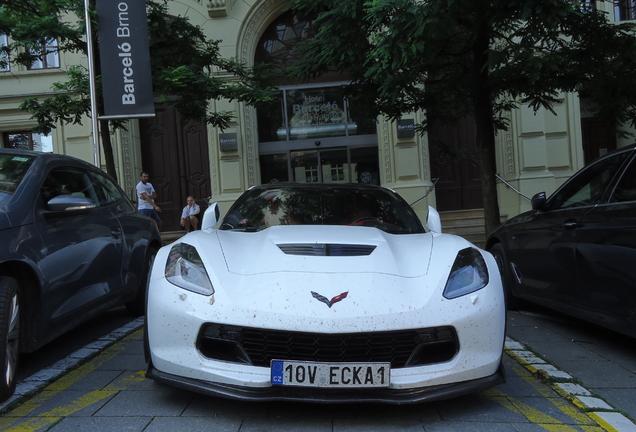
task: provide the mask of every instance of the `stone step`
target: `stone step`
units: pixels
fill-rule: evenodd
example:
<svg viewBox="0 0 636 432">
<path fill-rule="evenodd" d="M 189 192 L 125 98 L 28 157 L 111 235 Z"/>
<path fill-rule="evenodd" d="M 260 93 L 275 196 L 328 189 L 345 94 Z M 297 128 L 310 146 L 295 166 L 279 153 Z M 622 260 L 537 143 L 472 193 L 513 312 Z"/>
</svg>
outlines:
<svg viewBox="0 0 636 432">
<path fill-rule="evenodd" d="M 170 244 L 180 238 L 186 234 L 186 233 L 185 229 L 180 231 L 172 231 L 160 232 L 163 244 L 164 245 Z"/>
<path fill-rule="evenodd" d="M 440 212 L 440 216 L 442 224 L 442 232 L 457 235 L 462 237 L 479 247 L 483 248 L 485 245 L 485 225 L 483 209 L 473 209 L 469 210 L 465 210 L 445 212 Z"/>
</svg>

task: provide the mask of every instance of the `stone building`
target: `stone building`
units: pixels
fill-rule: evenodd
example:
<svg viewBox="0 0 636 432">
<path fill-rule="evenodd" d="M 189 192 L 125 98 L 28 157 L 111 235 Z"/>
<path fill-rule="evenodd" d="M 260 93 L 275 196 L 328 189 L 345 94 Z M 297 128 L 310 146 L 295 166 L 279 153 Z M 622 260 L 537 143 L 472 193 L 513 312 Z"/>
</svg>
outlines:
<svg viewBox="0 0 636 432">
<path fill-rule="evenodd" d="M 272 109 L 259 111 L 239 102 L 217 102 L 213 109 L 234 111 L 237 117 L 225 131 L 196 122 L 183 122 L 173 109 L 156 105 L 156 118 L 129 120 L 127 132 L 116 132 L 113 138 L 119 183 L 132 195 L 141 170 L 149 171 L 152 183 L 158 191 L 166 229 L 178 229 L 179 214 L 189 194 L 202 204 L 209 195 L 225 211 L 242 192 L 251 186 L 272 181 L 327 182 L 361 182 L 379 184 L 394 189 L 404 197 L 425 220 L 428 205 L 434 206 L 444 215 L 459 211 L 457 218 L 466 222 L 480 213 L 481 193 L 472 122 L 469 118 L 456 128 L 435 128 L 431 133 L 469 150 L 467 159 L 452 163 L 436 155 L 435 146 L 429 146 L 429 137 L 414 134 L 411 126 L 421 121 L 421 113 L 406 115 L 398 122 L 364 118 L 360 109 L 343 98 L 340 90 L 347 77 L 326 76 L 308 84 L 280 83 L 279 99 Z M 527 107 L 511 112 L 511 130 L 497 136 L 497 159 L 499 176 L 527 197 L 541 191 L 552 192 L 567 178 L 595 157 L 629 142 L 618 140 L 615 133 L 587 114 L 586 103 L 574 94 L 564 94 L 554 108 L 557 115 L 541 110 L 535 113 Z M 297 22 L 286 10 L 289 0 L 181 0 L 169 2 L 170 13 L 187 17 L 202 28 L 211 39 L 223 39 L 221 55 L 237 58 L 250 65 L 263 60 L 282 66 L 293 59 L 293 40 L 302 37 L 305 23 Z M 29 114 L 17 109 L 23 97 L 49 94 L 52 83 L 63 79 L 66 65 L 85 64 L 86 59 L 62 52 L 27 68 L 11 65 L 0 73 L 0 146 L 7 147 L 17 145 L 72 155 L 90 161 L 94 160 L 90 120 L 82 126 L 60 126 L 48 137 L 35 136 L 28 131 L 35 125 Z M 510 217 L 530 208 L 529 201 L 501 183 L 499 187 L 500 210 L 503 217 Z M 630 9 L 598 2 L 616 20 L 631 19 Z M 7 43 L 6 37 L 0 36 L 0 44 Z M 430 195 L 434 179 L 439 179 Z"/>
</svg>

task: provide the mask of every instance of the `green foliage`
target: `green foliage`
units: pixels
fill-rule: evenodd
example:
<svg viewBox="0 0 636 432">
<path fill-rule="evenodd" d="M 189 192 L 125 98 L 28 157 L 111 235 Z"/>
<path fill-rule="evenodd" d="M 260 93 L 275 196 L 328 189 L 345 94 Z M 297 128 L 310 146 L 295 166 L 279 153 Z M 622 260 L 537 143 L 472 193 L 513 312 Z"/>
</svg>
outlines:
<svg viewBox="0 0 636 432">
<path fill-rule="evenodd" d="M 160 101 L 176 108 L 183 117 L 226 127 L 232 116 L 231 112 L 213 113 L 209 112 L 210 101 L 223 99 L 236 100 L 252 104 L 257 104 L 273 100 L 274 90 L 269 83 L 270 77 L 265 67 L 250 68 L 232 59 L 220 58 L 219 41 L 213 41 L 206 38 L 201 28 L 192 24 L 184 17 L 168 15 L 167 1 L 146 0 L 147 7 L 153 86 L 154 93 L 160 97 Z M 84 0 L 0 0 L 0 32 L 9 35 L 11 43 L 7 50 L 11 62 L 30 66 L 37 57 L 36 53 L 47 40 L 57 39 L 60 51 L 86 54 L 84 15 Z M 60 123 L 81 123 L 83 117 L 90 114 L 90 96 L 87 71 L 78 66 L 68 68 L 66 80 L 55 84 L 53 88 L 55 95 L 25 99 L 20 108 L 30 111 L 38 122 L 37 132 L 48 133 Z M 111 126 L 121 127 L 122 122 L 111 122 Z M 99 64 L 98 45 L 95 60 Z M 96 31 L 97 23 L 93 21 L 93 30 Z M 97 105 L 101 113 L 101 99 Z M 101 80 L 97 72 L 98 87 Z"/>
<path fill-rule="evenodd" d="M 455 119 L 483 108 L 475 105 L 478 91 L 486 91 L 492 111 L 492 125 L 495 130 L 506 129 L 505 112 L 525 102 L 536 110 L 543 108 L 551 111 L 561 92 L 580 91 L 595 101 L 599 116 L 634 124 L 636 87 L 628 78 L 636 72 L 636 43 L 632 24 L 609 23 L 604 13 L 584 7 L 571 0 L 459 0 L 433 1 L 397 0 L 353 0 L 345 2 L 334 0 L 295 0 L 291 8 L 300 15 L 317 16 L 317 37 L 304 45 L 305 58 L 292 71 L 294 76 L 312 77 L 331 69 L 348 72 L 356 86 L 368 93 L 367 100 L 378 111 L 395 119 L 405 112 L 426 109 L 431 119 L 440 118 Z"/>
</svg>

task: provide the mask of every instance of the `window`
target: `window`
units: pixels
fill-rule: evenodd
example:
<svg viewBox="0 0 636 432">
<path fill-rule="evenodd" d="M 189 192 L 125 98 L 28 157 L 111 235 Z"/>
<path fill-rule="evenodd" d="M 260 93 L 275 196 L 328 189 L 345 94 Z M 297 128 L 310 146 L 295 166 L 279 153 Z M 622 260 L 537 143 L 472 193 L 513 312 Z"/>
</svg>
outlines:
<svg viewBox="0 0 636 432">
<path fill-rule="evenodd" d="M 75 168 L 57 168 L 50 172 L 45 180 L 41 190 L 41 194 L 46 204 L 53 198 L 62 195 L 69 195 L 78 197 L 89 198 L 98 206 L 100 202 L 98 198 L 90 178 L 88 172 Z"/>
<path fill-rule="evenodd" d="M 34 158 L 20 155 L 2 154 L 0 156 L 0 208 L 2 208 L 8 201 L 15 191 L 33 162 Z"/>
<path fill-rule="evenodd" d="M 93 180 L 93 184 L 97 197 L 99 201 L 99 206 L 106 206 L 116 202 L 122 199 L 122 195 L 117 187 L 107 178 L 99 174 L 95 173 L 90 173 Z"/>
<path fill-rule="evenodd" d="M 579 5 L 580 10 L 584 12 L 592 10 L 596 10 L 596 0 L 574 0 L 574 3 Z"/>
<path fill-rule="evenodd" d="M 595 205 L 600 203 L 608 186 L 625 161 L 629 153 L 624 153 L 605 159 L 591 165 L 576 175 L 557 192 L 551 199 L 551 209 L 562 209 Z"/>
<path fill-rule="evenodd" d="M 9 71 L 10 69 L 9 65 L 8 48 L 8 42 L 6 34 L 0 34 L 0 72 L 5 71 Z"/>
<path fill-rule="evenodd" d="M 623 174 L 611 197 L 610 202 L 616 203 L 631 202 L 636 201 L 636 162 L 632 161 L 631 165 L 626 170 Z"/>
<path fill-rule="evenodd" d="M 632 20 L 636 19 L 636 0 L 614 0 L 614 7 L 615 21 L 621 21 Z"/>
<path fill-rule="evenodd" d="M 56 68 L 60 67 L 58 45 L 56 39 L 49 39 L 42 47 L 41 49 L 31 51 L 32 55 L 39 57 L 31 65 L 29 69 L 39 69 Z"/>
<path fill-rule="evenodd" d="M 40 134 L 36 134 L 26 131 L 17 131 L 15 132 L 6 132 L 3 136 L 4 148 L 11 148 L 27 150 L 31 150 L 45 152 L 53 152 L 52 137 Z"/>
</svg>

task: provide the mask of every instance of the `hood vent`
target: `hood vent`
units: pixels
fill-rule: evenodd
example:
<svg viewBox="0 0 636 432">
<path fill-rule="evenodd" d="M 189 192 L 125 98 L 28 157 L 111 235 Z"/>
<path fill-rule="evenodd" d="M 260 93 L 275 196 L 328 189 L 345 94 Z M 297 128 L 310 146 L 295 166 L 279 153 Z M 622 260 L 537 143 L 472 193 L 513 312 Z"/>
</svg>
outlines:
<svg viewBox="0 0 636 432">
<path fill-rule="evenodd" d="M 372 245 L 340 244 L 300 243 L 302 244 L 279 244 L 277 245 L 285 254 L 307 256 L 368 256 L 375 250 L 376 246 Z"/>
</svg>

